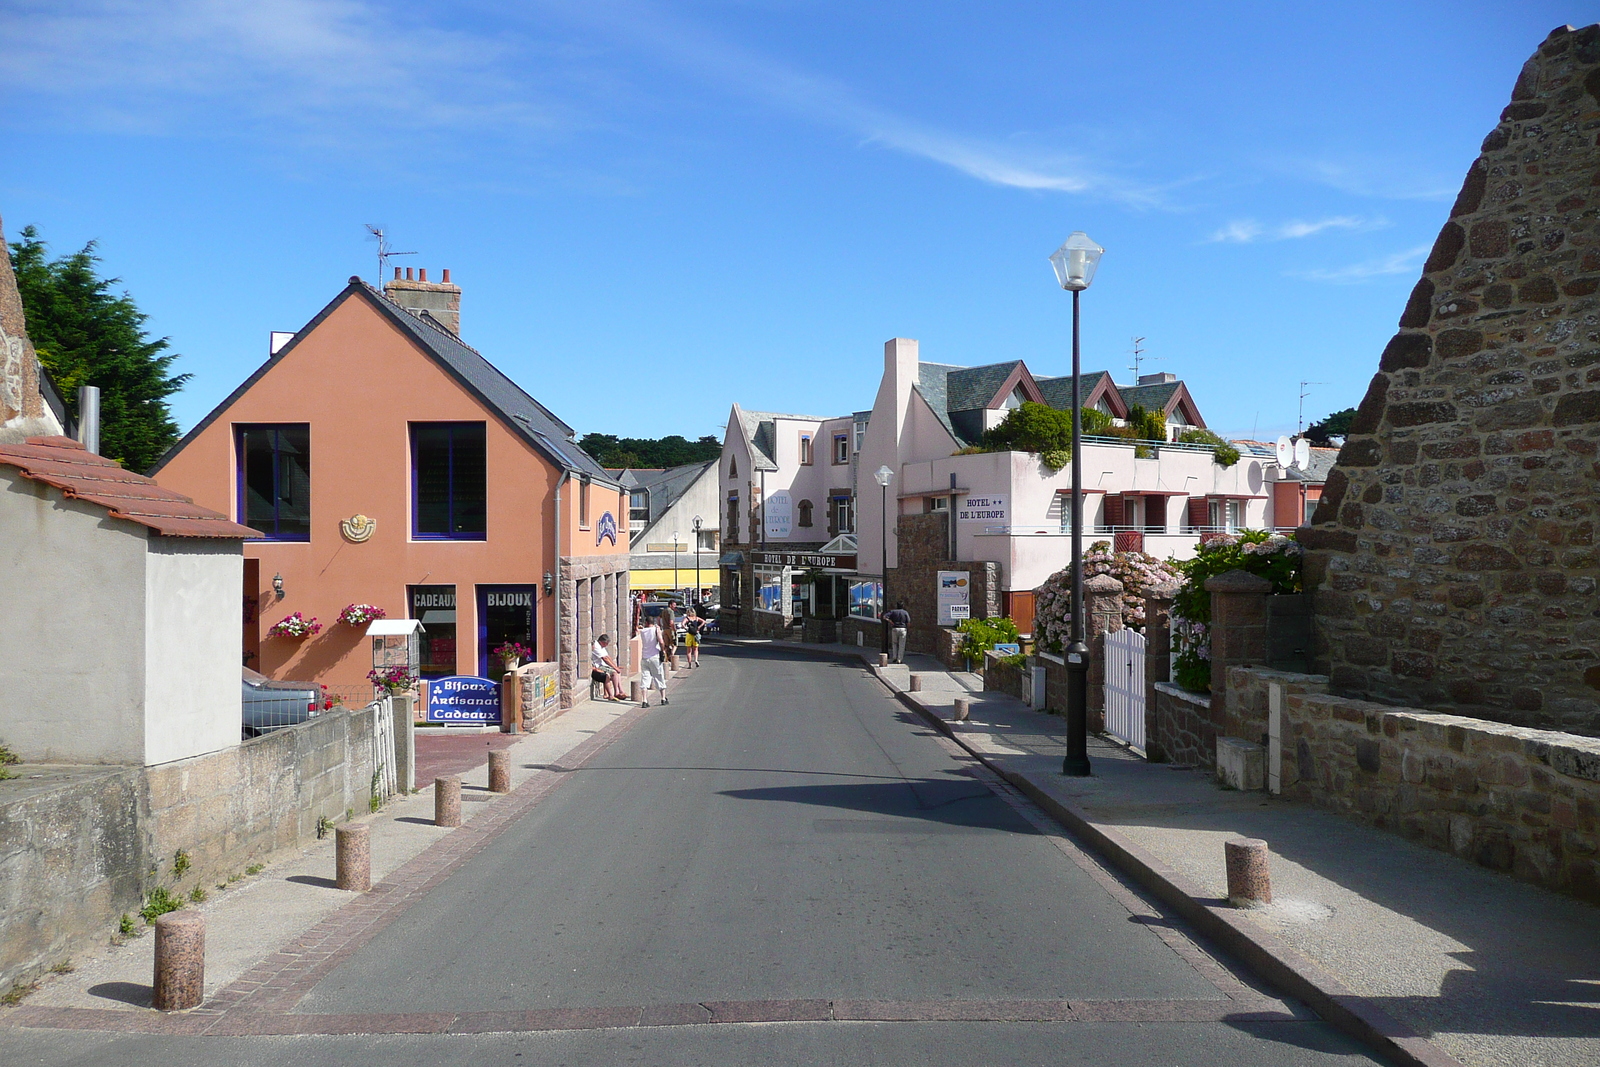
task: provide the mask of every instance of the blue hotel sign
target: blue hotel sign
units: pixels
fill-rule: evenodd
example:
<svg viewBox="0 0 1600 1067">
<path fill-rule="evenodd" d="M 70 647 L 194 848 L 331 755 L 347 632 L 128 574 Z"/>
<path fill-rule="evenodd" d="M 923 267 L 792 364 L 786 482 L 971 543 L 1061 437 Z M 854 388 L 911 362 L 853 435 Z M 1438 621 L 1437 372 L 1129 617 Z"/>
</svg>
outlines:
<svg viewBox="0 0 1600 1067">
<path fill-rule="evenodd" d="M 431 680 L 428 684 L 428 704 L 426 722 L 468 724 L 497 724 L 501 722 L 500 691 L 498 682 L 483 678 L 463 676 L 453 676 Z"/>
</svg>

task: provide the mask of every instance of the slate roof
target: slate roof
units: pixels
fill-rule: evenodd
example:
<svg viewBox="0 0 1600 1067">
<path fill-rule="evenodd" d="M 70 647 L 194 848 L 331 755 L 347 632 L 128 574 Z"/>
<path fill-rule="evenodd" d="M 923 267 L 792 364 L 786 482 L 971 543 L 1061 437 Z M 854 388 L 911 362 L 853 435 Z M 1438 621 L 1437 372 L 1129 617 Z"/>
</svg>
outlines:
<svg viewBox="0 0 1600 1067">
<path fill-rule="evenodd" d="M 357 277 L 352 277 L 346 288 L 284 346 L 224 400 L 156 463 L 149 473 L 154 474 L 227 409 L 347 299 L 361 296 L 445 369 L 460 385 L 499 416 L 502 423 L 557 467 L 609 485 L 617 484 L 604 468 L 569 439 L 574 431 L 479 353 L 430 317 L 412 314 Z"/>
<path fill-rule="evenodd" d="M 1035 377 L 1035 381 L 1046 401 L 1053 408 L 1070 411 L 1071 407 L 1072 381 L 1071 375 L 1055 377 Z M 1081 398 L 1086 402 L 1103 379 L 1109 375 L 1107 371 L 1081 373 Z M 1118 389 L 1125 395 L 1126 389 Z"/>
<path fill-rule="evenodd" d="M 607 469 L 609 473 L 625 488 L 649 490 L 650 495 L 650 510 L 653 522 L 669 509 L 707 469 L 715 465 L 719 460 L 713 459 L 669 468 L 643 469 Z"/>
<path fill-rule="evenodd" d="M 1137 403 L 1148 411 L 1165 413 L 1169 404 L 1182 385 L 1178 380 L 1173 382 L 1138 385 L 1118 386 L 1119 391 L 1130 408 Z"/>
<path fill-rule="evenodd" d="M 112 517 L 136 522 L 164 536 L 240 540 L 262 538 L 263 533 L 236 523 L 221 514 L 194 503 L 191 498 L 161 486 L 149 478 L 124 469 L 115 462 L 87 451 L 83 445 L 70 437 L 29 437 L 23 445 L 0 445 L 0 465 L 17 469 L 24 478 L 57 488 L 67 496 L 104 507 Z"/>
<path fill-rule="evenodd" d="M 946 430 L 958 441 L 963 440 L 953 427 L 949 418 L 948 391 L 948 376 L 950 372 L 965 369 L 957 366 L 923 362 L 918 364 L 919 380 L 913 386 L 924 399 Z"/>
<path fill-rule="evenodd" d="M 751 446 L 755 470 L 778 470 L 775 458 L 776 440 L 776 420 L 781 418 L 817 422 L 832 421 L 842 416 L 823 417 L 819 416 L 752 411 L 739 408 L 742 421 L 741 429 L 745 439 Z"/>
<path fill-rule="evenodd" d="M 951 412 L 966 411 L 987 408 L 1001 387 L 1022 362 L 1017 360 L 968 368 L 949 368 L 946 380 L 947 410 Z"/>
</svg>

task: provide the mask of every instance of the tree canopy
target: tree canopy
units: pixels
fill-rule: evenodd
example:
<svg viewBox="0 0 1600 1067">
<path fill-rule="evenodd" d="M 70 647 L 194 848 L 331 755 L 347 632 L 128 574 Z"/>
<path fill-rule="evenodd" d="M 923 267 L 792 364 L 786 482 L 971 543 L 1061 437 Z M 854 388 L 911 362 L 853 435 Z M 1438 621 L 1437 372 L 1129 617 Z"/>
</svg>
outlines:
<svg viewBox="0 0 1600 1067">
<path fill-rule="evenodd" d="M 721 453 L 721 442 L 715 436 L 705 435 L 692 442 L 680 435 L 670 435 L 657 439 L 628 438 L 590 432 L 579 439 L 578 445 L 605 468 L 664 468 L 717 459 Z"/>
<path fill-rule="evenodd" d="M 191 376 L 169 372 L 178 355 L 169 351 L 169 338 L 150 339 L 143 327 L 147 319 L 129 294 L 116 295 L 111 291 L 122 279 L 98 276 L 97 242 L 91 241 L 77 252 L 51 259 L 35 227 L 27 226 L 9 249 L 26 318 L 27 331 L 40 359 L 62 393 L 70 415 L 76 417 L 78 386 L 95 385 L 101 390 L 100 453 L 139 473 L 145 471 L 178 439 L 179 429 L 166 402 Z"/>
<path fill-rule="evenodd" d="M 1348 433 L 1350 425 L 1356 413 L 1356 408 L 1348 408 L 1331 414 L 1307 427 L 1303 435 L 1313 443 L 1325 446 L 1331 445 L 1333 438 L 1343 439 Z"/>
</svg>

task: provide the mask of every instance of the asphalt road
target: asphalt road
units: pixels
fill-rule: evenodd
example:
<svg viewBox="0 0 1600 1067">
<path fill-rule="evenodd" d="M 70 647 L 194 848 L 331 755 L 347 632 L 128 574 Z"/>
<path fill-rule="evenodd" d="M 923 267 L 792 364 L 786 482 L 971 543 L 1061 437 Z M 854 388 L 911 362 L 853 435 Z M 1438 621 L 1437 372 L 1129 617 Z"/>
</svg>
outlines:
<svg viewBox="0 0 1600 1067">
<path fill-rule="evenodd" d="M 1180 925 L 1084 858 L 1036 813 L 910 715 L 858 666 L 754 650 L 712 649 L 664 707 L 651 712 L 315 986 L 294 1012 L 356 1016 L 565 1010 L 597 1020 L 591 1029 L 489 1034 L 188 1038 L 29 1031 L 0 1034 L 0 1059 L 9 1064 L 443 1064 L 681 1063 L 686 1064 L 1339 1064 L 1376 1062 L 1331 1028 L 1241 979 L 1236 968 L 1206 953 Z M 678 1005 L 678 1025 L 608 1027 L 604 1009 Z M 1063 1022 L 1026 1021 L 1021 1005 L 1072 1002 Z M 785 1017 L 815 1018 L 816 1005 L 839 1005 L 842 1021 L 774 1022 Z M 703 1024 L 704 1005 L 721 1016 L 759 1021 Z"/>
</svg>

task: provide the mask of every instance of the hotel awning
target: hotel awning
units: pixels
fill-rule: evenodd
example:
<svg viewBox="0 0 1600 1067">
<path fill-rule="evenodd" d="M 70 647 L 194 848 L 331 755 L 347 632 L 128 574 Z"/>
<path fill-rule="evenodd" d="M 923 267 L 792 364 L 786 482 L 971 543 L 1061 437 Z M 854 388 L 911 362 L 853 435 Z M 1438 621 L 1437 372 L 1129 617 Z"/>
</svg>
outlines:
<svg viewBox="0 0 1600 1067">
<path fill-rule="evenodd" d="M 744 553 L 740 551 L 729 551 L 723 553 L 718 562 L 718 567 L 736 567 L 741 566 L 744 562 Z"/>
</svg>

